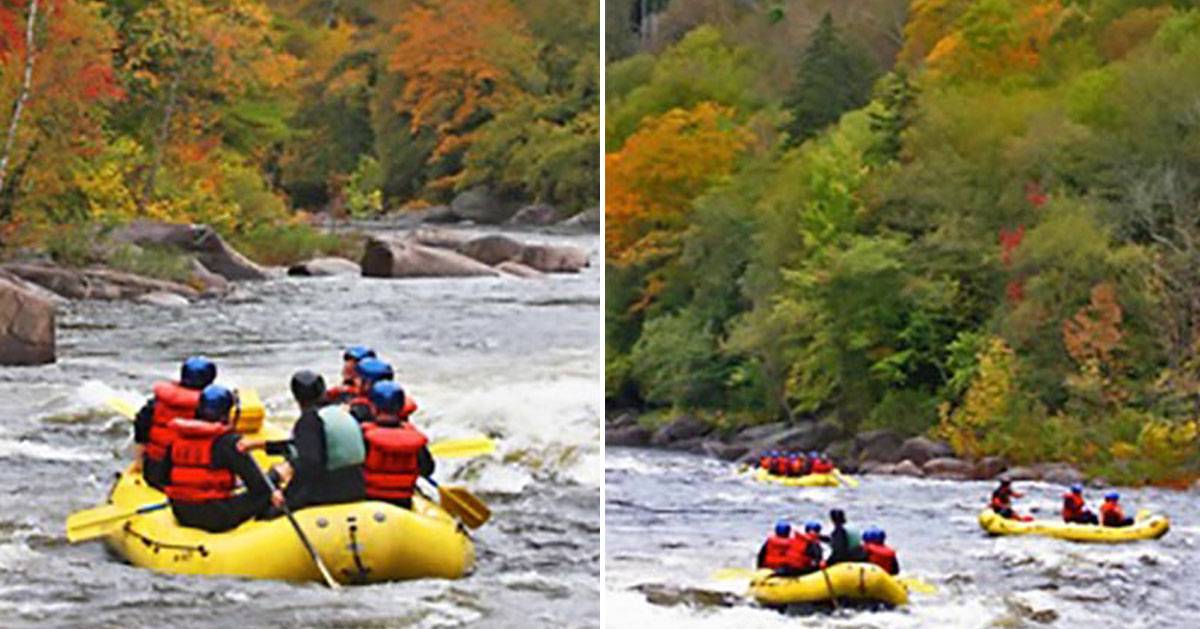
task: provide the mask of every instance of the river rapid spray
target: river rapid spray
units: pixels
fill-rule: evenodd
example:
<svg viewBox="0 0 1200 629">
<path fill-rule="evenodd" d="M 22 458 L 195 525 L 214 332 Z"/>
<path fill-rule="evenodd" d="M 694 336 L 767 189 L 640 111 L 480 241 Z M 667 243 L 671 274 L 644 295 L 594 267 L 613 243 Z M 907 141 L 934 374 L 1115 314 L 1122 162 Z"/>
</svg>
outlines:
<svg viewBox="0 0 1200 629">
<path fill-rule="evenodd" d="M 1172 530 L 1158 541 L 1108 546 L 1079 544 L 1039 537 L 989 538 L 975 520 L 993 486 L 987 482 L 950 482 L 897 477 L 865 476 L 857 490 L 821 488 L 795 489 L 757 483 L 736 474 L 731 464 L 704 457 L 653 450 L 608 448 L 606 459 L 606 506 L 605 621 L 610 627 L 677 626 L 721 628 L 764 627 L 1155 627 L 1197 627 L 1200 603 L 1193 594 L 1200 577 L 1200 514 L 1195 493 L 1121 489 L 1126 510 L 1145 508 L 1171 516 Z M 838 506 L 845 508 L 852 526 L 881 525 L 897 550 L 903 573 L 922 577 L 939 588 L 938 595 L 913 594 L 910 606 L 882 613 L 848 609 L 795 618 L 739 600 L 732 608 L 710 604 L 651 604 L 644 591 L 667 592 L 667 603 L 683 598 L 714 600 L 745 592 L 745 581 L 716 582 L 710 576 L 721 567 L 753 567 L 756 552 L 778 517 L 792 517 L 795 524 L 814 517 L 828 527 L 828 510 Z M 1042 483 L 1017 483 L 1027 495 L 1017 507 L 1039 506 L 1038 517 L 1056 517 L 1062 488 Z M 1089 504 L 1099 501 L 1100 491 L 1088 490 Z"/>
<path fill-rule="evenodd" d="M 599 612 L 601 437 L 600 237 L 521 233 L 516 238 L 584 246 L 593 264 L 578 275 L 553 275 L 534 280 L 503 278 L 396 280 L 352 278 L 283 278 L 239 285 L 232 297 L 179 310 L 128 303 L 76 302 L 59 313 L 59 363 L 39 368 L 0 368 L 0 479 L 7 490 L 0 492 L 0 625 L 201 626 L 463 626 L 598 626 Z M 221 382 L 259 389 L 271 416 L 296 417 L 286 385 L 293 370 L 310 366 L 336 379 L 342 345 L 368 343 L 395 365 L 398 379 L 422 407 L 415 420 L 434 440 L 487 433 L 498 440 L 498 454 L 481 460 L 439 462 L 436 479 L 463 483 L 486 500 L 494 518 L 474 535 L 478 553 L 477 572 L 465 580 L 394 583 L 332 591 L 318 585 L 163 575 L 128 566 L 110 557 L 100 543 L 67 546 L 62 522 L 70 512 L 102 503 L 115 472 L 128 462 L 130 423 L 100 405 L 88 380 L 99 380 L 138 400 L 154 380 L 177 373 L 179 359 L 198 351 L 218 361 Z"/>
</svg>

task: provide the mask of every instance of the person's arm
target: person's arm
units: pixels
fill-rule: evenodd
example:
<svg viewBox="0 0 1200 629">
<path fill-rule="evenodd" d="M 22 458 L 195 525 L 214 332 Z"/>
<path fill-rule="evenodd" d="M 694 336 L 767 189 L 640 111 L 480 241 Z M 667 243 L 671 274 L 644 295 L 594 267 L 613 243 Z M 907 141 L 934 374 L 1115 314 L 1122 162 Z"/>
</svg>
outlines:
<svg viewBox="0 0 1200 629">
<path fill-rule="evenodd" d="M 361 404 L 357 404 L 350 407 L 349 414 L 357 420 L 359 424 L 374 422 L 375 418 L 374 414 L 369 406 Z"/>
<path fill-rule="evenodd" d="M 760 549 L 757 558 L 756 564 L 756 568 L 762 569 L 764 564 L 767 547 L 767 545 L 765 542 Z"/>
<path fill-rule="evenodd" d="M 418 464 L 420 475 L 423 477 L 428 477 L 433 475 L 436 465 L 434 460 L 427 446 L 423 446 L 418 453 Z"/>
<path fill-rule="evenodd" d="M 213 462 L 215 466 L 230 470 L 240 478 L 249 495 L 253 496 L 256 501 L 261 501 L 260 507 L 265 507 L 272 491 L 263 478 L 260 469 L 250 455 L 242 452 L 236 447 L 240 437 L 234 433 L 220 437 L 214 445 L 213 454 Z"/>
<path fill-rule="evenodd" d="M 820 544 L 816 541 L 810 541 L 806 549 L 806 554 L 812 561 L 814 565 L 819 565 L 824 556 Z"/>
<path fill-rule="evenodd" d="M 148 442 L 150 429 L 152 424 L 155 404 L 155 400 L 151 396 L 136 414 L 134 421 L 134 441 L 138 444 L 144 444 Z"/>
<path fill-rule="evenodd" d="M 894 564 L 895 572 L 892 573 L 895 574 L 899 574 L 901 569 L 900 566 L 899 560 L 897 555 L 894 559 Z"/>
</svg>

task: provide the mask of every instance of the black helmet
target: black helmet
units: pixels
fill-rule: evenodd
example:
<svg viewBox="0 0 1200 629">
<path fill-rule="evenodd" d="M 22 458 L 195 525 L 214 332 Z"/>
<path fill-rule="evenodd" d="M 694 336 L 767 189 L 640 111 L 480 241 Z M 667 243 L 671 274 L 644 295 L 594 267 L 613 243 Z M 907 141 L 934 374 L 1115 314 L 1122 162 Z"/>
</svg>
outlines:
<svg viewBox="0 0 1200 629">
<path fill-rule="evenodd" d="M 836 525 L 844 524 L 846 521 L 846 517 L 844 511 L 841 509 L 835 508 L 830 511 L 830 518 L 832 522 Z"/>
<path fill-rule="evenodd" d="M 319 374 L 309 370 L 300 370 L 293 375 L 290 385 L 291 391 L 296 401 L 302 405 L 317 402 L 323 397 L 326 391 L 326 386 L 323 377 Z"/>
</svg>

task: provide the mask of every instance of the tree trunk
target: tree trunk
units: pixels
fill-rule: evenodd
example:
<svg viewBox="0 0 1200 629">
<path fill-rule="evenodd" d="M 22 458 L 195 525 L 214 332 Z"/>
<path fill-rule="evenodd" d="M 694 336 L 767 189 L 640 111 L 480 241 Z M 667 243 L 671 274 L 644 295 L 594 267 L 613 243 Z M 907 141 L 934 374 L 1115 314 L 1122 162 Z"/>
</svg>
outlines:
<svg viewBox="0 0 1200 629">
<path fill-rule="evenodd" d="M 36 51 L 34 38 L 38 7 L 38 0 L 29 0 L 26 28 L 26 54 L 23 78 L 21 87 L 13 107 L 13 111 L 3 148 L 0 152 L 0 193 L 4 192 L 5 180 L 10 154 L 12 150 L 25 104 L 29 96 Z"/>
<path fill-rule="evenodd" d="M 183 71 L 181 67 L 174 72 L 163 112 L 163 116 L 157 133 L 155 137 L 154 148 L 151 166 L 144 183 L 142 192 L 138 200 L 138 211 L 142 211 L 153 192 L 157 175 L 163 160 L 163 154 L 169 135 L 170 123 L 177 105 L 177 93 Z"/>
</svg>

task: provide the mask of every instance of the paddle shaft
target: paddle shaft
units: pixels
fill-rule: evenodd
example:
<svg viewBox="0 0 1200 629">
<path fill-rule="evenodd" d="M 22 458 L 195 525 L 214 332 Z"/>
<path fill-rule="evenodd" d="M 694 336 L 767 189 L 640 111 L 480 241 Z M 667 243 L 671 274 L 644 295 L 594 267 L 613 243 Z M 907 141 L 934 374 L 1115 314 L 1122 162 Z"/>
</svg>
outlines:
<svg viewBox="0 0 1200 629">
<path fill-rule="evenodd" d="M 840 606 L 838 602 L 836 594 L 833 587 L 831 579 L 828 574 L 826 568 L 821 568 L 820 571 L 823 577 L 830 595 L 830 600 L 835 611 L 839 609 Z"/>
<path fill-rule="evenodd" d="M 77 513 L 68 518 L 67 526 L 68 540 L 72 543 L 94 539 L 107 534 L 109 524 L 165 508 L 170 505 L 168 501 L 146 504 L 134 510 L 90 521 L 86 519 L 89 513 L 110 508 L 106 506 Z M 72 520 L 83 518 L 85 522 L 72 524 Z M 90 531 L 90 534 L 81 534 L 80 531 Z"/>
<path fill-rule="evenodd" d="M 332 589 L 339 589 L 341 586 L 331 575 L 317 551 L 299 525 L 285 499 L 283 502 L 282 509 L 303 544 L 321 573 L 327 585 Z M 259 468 L 260 473 L 272 492 L 276 491 L 276 487 L 266 472 Z"/>
</svg>

